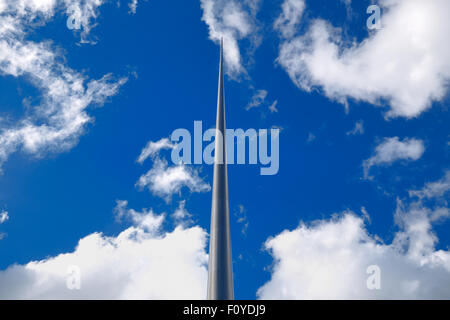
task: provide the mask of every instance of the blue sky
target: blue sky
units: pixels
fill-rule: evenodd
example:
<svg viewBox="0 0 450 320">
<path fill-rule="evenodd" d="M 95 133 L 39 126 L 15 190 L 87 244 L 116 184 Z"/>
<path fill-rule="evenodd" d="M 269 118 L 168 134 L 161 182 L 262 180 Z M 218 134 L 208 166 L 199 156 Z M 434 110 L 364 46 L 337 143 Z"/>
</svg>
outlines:
<svg viewBox="0 0 450 320">
<path fill-rule="evenodd" d="M 171 200 L 136 186 L 138 179 L 152 168 L 156 157 L 139 164 L 135 161 L 148 142 L 166 138 L 177 128 L 193 129 L 194 121 L 201 120 L 205 129 L 215 125 L 219 47 L 217 37 L 224 37 L 227 76 L 225 85 L 228 128 L 280 129 L 280 170 L 276 176 L 260 176 L 258 165 L 229 165 L 229 183 L 235 293 L 237 299 L 274 298 L 449 298 L 450 269 L 448 224 L 449 148 L 448 81 L 450 77 L 449 47 L 444 40 L 450 28 L 447 20 L 434 14 L 448 8 L 446 1 L 431 1 L 426 5 L 417 1 L 381 1 L 383 29 L 369 31 L 366 26 L 368 1 L 263 1 L 225 2 L 217 0 L 187 1 L 140 1 L 134 14 L 126 1 L 98 1 L 63 1 L 38 7 L 31 1 L 21 0 L 25 13 L 8 7 L 9 1 L 0 0 L 0 27 L 12 18 L 26 24 L 9 33 L 0 29 L 0 157 L 3 166 L 0 181 L 0 209 L 8 218 L 0 223 L 0 285 L 0 297 L 64 297 L 102 297 L 102 283 L 96 284 L 90 270 L 101 273 L 116 294 L 105 298 L 171 298 L 166 289 L 173 288 L 174 297 L 201 297 L 206 273 L 207 235 L 210 221 L 211 191 L 196 192 L 185 185 L 171 191 Z M 90 263 L 64 260 L 59 254 L 73 253 L 81 239 L 97 233 L 114 239 L 131 227 L 143 231 L 146 245 L 156 246 L 175 233 L 191 237 L 197 251 L 178 259 L 179 246 L 163 260 L 180 269 L 165 269 L 164 264 L 154 269 L 150 260 L 165 254 L 145 256 L 146 247 L 132 247 L 151 276 L 140 271 L 135 275 L 109 277 L 111 264 L 140 264 L 123 254 Z M 90 120 L 63 138 L 43 138 L 37 133 L 32 137 L 45 142 L 32 144 L 23 128 L 56 127 L 60 134 L 82 113 Z M 68 74 L 83 80 L 84 87 L 109 73 L 111 78 L 81 93 L 75 89 L 51 95 L 51 86 Z M 66 268 L 71 264 L 81 265 L 82 289 L 73 291 L 65 287 Z M 383 288 L 373 291 L 366 288 L 366 266 L 381 265 Z M 55 59 L 36 58 L 29 66 L 17 57 L 27 55 L 17 47 L 32 48 L 55 54 Z M 75 5 L 85 19 L 77 32 L 66 27 L 68 7 Z M 195 288 L 189 289 L 189 282 L 161 283 L 147 279 L 166 277 L 169 270 L 191 278 Z M 212 186 L 212 166 L 190 166 L 187 171 Z M 156 217 L 165 212 L 165 219 L 151 231 L 139 222 L 142 217 Z M 247 111 L 246 107 L 261 89 L 266 93 L 264 101 Z M 171 215 L 181 205 L 189 214 L 182 223 Z M 41 277 L 50 283 L 39 289 L 29 290 Z M 157 157 L 170 161 L 170 151 L 162 149 Z M 396 22 L 415 13 L 410 26 Z M 71 121 L 50 118 L 68 111 Z M 71 105 L 88 101 L 82 111 L 73 111 Z M 127 201 L 128 209 L 118 210 L 117 200 Z M 92 250 L 100 250 L 108 245 L 95 245 Z M 276 112 L 268 110 L 276 100 Z M 181 223 L 184 230 L 173 231 Z M 365 176 L 364 165 L 371 167 Z M 48 69 L 53 76 L 42 75 Z M 45 267 L 54 260 L 55 267 Z M 435 28 L 426 27 L 432 20 Z"/>
</svg>

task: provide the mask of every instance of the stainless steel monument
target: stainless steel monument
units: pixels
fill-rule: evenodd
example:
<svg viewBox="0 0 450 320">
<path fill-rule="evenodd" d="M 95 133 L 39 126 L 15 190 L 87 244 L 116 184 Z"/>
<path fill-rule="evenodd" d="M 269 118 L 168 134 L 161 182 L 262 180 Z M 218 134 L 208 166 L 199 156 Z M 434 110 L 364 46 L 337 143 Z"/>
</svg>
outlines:
<svg viewBox="0 0 450 320">
<path fill-rule="evenodd" d="M 217 110 L 215 148 L 214 171 L 212 200 L 209 257 L 208 294 L 207 295 L 209 300 L 230 300 L 234 299 L 233 279 L 231 245 L 229 214 L 228 185 L 226 155 L 226 136 L 225 113 L 224 88 L 223 57 L 223 40 L 222 38 L 220 49 L 220 59 Z"/>
</svg>

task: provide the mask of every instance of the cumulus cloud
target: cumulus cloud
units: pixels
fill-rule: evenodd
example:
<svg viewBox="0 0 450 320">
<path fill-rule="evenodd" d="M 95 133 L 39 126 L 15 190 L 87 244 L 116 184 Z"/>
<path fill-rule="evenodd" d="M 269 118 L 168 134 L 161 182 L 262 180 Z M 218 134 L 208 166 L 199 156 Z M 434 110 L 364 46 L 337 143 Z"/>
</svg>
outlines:
<svg viewBox="0 0 450 320">
<path fill-rule="evenodd" d="M 170 166 L 167 160 L 160 154 L 162 150 L 172 149 L 176 147 L 176 144 L 172 143 L 168 138 L 164 138 L 156 142 L 150 141 L 142 150 L 137 160 L 137 162 L 142 164 L 149 156 L 152 160 L 153 164 L 152 168 L 138 179 L 136 186 L 142 189 L 147 188 L 155 195 L 165 199 L 167 203 L 170 202 L 174 194 L 180 193 L 183 187 L 187 187 L 190 192 L 205 192 L 210 191 L 211 187 L 200 176 L 199 169 L 181 163 L 176 165 Z"/>
<path fill-rule="evenodd" d="M 202 20 L 209 26 L 209 38 L 218 44 L 223 37 L 224 43 L 224 57 L 227 73 L 231 76 L 236 76 L 241 73 L 245 73 L 245 69 L 243 65 L 241 53 L 239 46 L 239 41 L 245 39 L 250 40 L 254 46 L 257 41 L 257 25 L 256 16 L 259 6 L 259 0 L 246 0 L 242 1 L 232 0 L 200 0 L 201 6 L 203 13 Z"/>
<path fill-rule="evenodd" d="M 166 213 L 158 214 L 151 209 L 136 210 L 128 207 L 128 200 L 117 200 L 113 211 L 117 222 L 127 222 L 132 225 L 115 236 L 108 236 L 98 232 L 92 233 L 80 239 L 74 251 L 23 264 L 13 264 L 5 270 L 0 270 L 0 299 L 204 299 L 206 295 L 208 256 L 206 250 L 207 232 L 198 226 L 187 227 L 194 222 L 185 207 L 185 201 L 181 201 L 177 209 L 171 215 L 175 227 L 170 231 L 164 228 L 166 217 Z M 195 180 L 188 181 L 181 179 L 180 185 L 185 184 L 192 188 L 199 188 Z M 168 178 L 171 187 L 164 186 L 164 192 L 173 187 L 174 179 Z M 5 210 L 0 216 L 1 221 L 8 219 Z M 155 179 L 155 187 L 165 183 Z M 163 161 L 156 155 L 153 161 Z"/>
<path fill-rule="evenodd" d="M 402 142 L 398 137 L 393 137 L 391 138 L 386 138 L 375 148 L 375 152 L 373 156 L 363 162 L 364 176 L 367 180 L 369 177 L 369 172 L 371 167 L 379 165 L 389 165 L 398 160 L 407 160 L 414 161 L 419 159 L 423 155 L 425 148 L 422 140 L 405 138 Z"/>
<path fill-rule="evenodd" d="M 136 215 L 151 216 L 151 228 L 145 223 L 141 223 L 147 219 L 138 219 L 136 226 L 129 227 L 113 238 L 99 233 L 93 233 L 81 239 L 73 252 L 64 253 L 38 261 L 32 261 L 24 265 L 15 264 L 0 272 L 0 299 L 202 299 L 206 298 L 207 265 L 208 257 L 205 250 L 207 238 L 206 232 L 198 226 L 187 228 L 178 225 L 173 231 L 163 231 L 161 227 L 165 216 L 158 216 L 148 210 L 140 213 L 126 209 L 126 202 L 118 202 L 118 211 L 122 215 L 131 217 L 134 222 Z"/>
<path fill-rule="evenodd" d="M 292 0 L 286 0 L 283 5 L 283 12 L 278 20 L 284 22 L 276 24 L 286 38 L 282 38 L 278 61 L 287 72 L 294 83 L 303 90 L 309 91 L 318 87 L 328 98 L 347 104 L 348 98 L 358 101 L 362 101 L 381 106 L 388 105 L 387 117 L 416 117 L 429 108 L 433 102 L 440 101 L 447 95 L 450 76 L 450 46 L 447 40 L 450 21 L 447 14 L 450 10 L 450 2 L 443 0 L 424 1 L 418 0 L 384 0 L 377 3 L 383 7 L 382 29 L 372 33 L 361 42 L 350 42 L 342 38 L 340 29 L 335 28 L 328 22 L 321 19 L 313 20 L 308 31 L 302 35 L 294 35 L 291 26 L 297 24 L 303 11 L 296 9 L 284 10 L 284 8 L 292 8 Z"/>
<path fill-rule="evenodd" d="M 117 94 L 119 87 L 126 82 L 125 78 L 117 79 L 109 74 L 98 80 L 88 80 L 86 76 L 77 72 L 66 65 L 64 58 L 59 51 L 49 42 L 35 42 L 26 40 L 27 33 L 40 23 L 44 24 L 52 18 L 57 8 L 56 1 L 27 1 L 23 0 L 18 2 L 3 1 L 0 11 L 0 75 L 13 77 L 27 80 L 41 92 L 41 103 L 32 107 L 30 113 L 20 120 L 13 123 L 2 123 L 0 130 L 0 165 L 5 162 L 12 153 L 19 150 L 32 155 L 41 156 L 48 152 L 59 152 L 67 150 L 74 146 L 84 131 L 87 124 L 93 120 L 86 111 L 90 105 L 103 105 L 109 97 Z M 85 1 L 82 5 L 92 9 L 95 4 L 101 5 L 101 1 Z M 81 5 L 81 1 L 65 1 L 66 5 Z M 89 28 L 84 24 L 85 31 Z"/>
<path fill-rule="evenodd" d="M 438 240 L 431 227 L 436 220 L 436 213 L 448 211 L 448 208 L 426 206 L 419 200 L 409 199 L 405 202 L 398 200 L 395 219 L 398 229 L 391 244 L 386 244 L 375 235 L 371 235 L 365 227 L 364 219 L 351 212 L 345 212 L 330 219 L 317 221 L 308 225 L 304 223 L 294 230 L 287 230 L 276 236 L 267 240 L 265 247 L 273 255 L 274 263 L 271 272 L 271 279 L 257 291 L 260 299 L 450 299 L 450 251 L 434 249 Z M 367 273 L 379 267 L 381 284 L 378 290 L 367 285 L 373 274 Z M 440 219 L 449 217 L 440 215 Z"/>
<path fill-rule="evenodd" d="M 154 160 L 152 169 L 151 169 L 145 174 L 141 176 L 136 184 L 140 188 L 147 188 L 154 194 L 163 198 L 167 201 L 170 201 L 173 195 L 181 192 L 182 187 L 187 187 L 190 192 L 207 192 L 211 190 L 211 186 L 201 178 L 197 169 L 181 164 L 179 165 L 169 166 L 166 160 L 158 158 Z"/>
</svg>

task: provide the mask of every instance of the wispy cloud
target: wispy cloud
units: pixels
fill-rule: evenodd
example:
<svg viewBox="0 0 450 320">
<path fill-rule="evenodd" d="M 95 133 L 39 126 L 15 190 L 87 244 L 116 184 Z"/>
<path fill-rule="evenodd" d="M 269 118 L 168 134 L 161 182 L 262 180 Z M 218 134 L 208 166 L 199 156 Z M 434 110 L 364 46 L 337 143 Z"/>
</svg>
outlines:
<svg viewBox="0 0 450 320">
<path fill-rule="evenodd" d="M 114 208 L 114 212 L 116 216 L 116 220 L 120 222 L 124 219 L 129 219 L 135 225 L 149 233 L 155 233 L 160 229 L 165 218 L 165 214 L 158 215 L 154 213 L 151 209 L 143 209 L 141 213 L 133 209 L 128 209 L 128 201 L 124 200 L 116 200 L 116 207 Z"/>
<path fill-rule="evenodd" d="M 301 21 L 302 16 L 305 9 L 305 4 L 304 0 L 285 0 L 282 5 L 282 12 L 279 17 L 275 20 L 274 27 L 280 33 L 283 38 L 289 38 L 295 35 L 297 31 L 298 26 Z"/>
<path fill-rule="evenodd" d="M 414 161 L 419 159 L 424 154 L 425 148 L 422 140 L 414 139 L 415 138 L 409 139 L 407 138 L 402 141 L 397 137 L 393 137 L 391 138 L 385 138 L 376 148 L 373 156 L 363 162 L 364 174 L 365 179 L 370 179 L 369 172 L 373 166 L 382 165 L 387 166 L 398 160 L 405 160 Z"/>
<path fill-rule="evenodd" d="M 131 0 L 129 3 L 129 5 L 130 13 L 135 14 L 137 10 L 138 2 L 138 0 Z"/>
<path fill-rule="evenodd" d="M 355 127 L 351 130 L 346 133 L 346 135 L 351 136 L 356 135 L 360 135 L 364 133 L 364 124 L 363 120 L 362 120 L 355 122 Z"/>
<path fill-rule="evenodd" d="M 278 111 L 277 104 L 278 106 L 278 102 L 276 99 L 269 107 L 269 111 L 273 113 L 277 113 Z"/>
<path fill-rule="evenodd" d="M 104 4 L 108 0 L 64 0 L 63 2 L 66 7 L 66 13 L 68 17 L 68 24 L 73 31 L 80 34 L 80 43 L 88 43 L 95 44 L 95 40 L 89 39 L 90 32 L 92 28 L 96 26 L 95 21 L 99 14 L 98 8 Z M 56 6 L 58 2 L 51 0 L 44 1 L 38 1 L 44 3 L 52 3 Z M 34 0 L 35 1 L 27 1 L 28 3 L 32 2 L 39 2 Z"/>
<path fill-rule="evenodd" d="M 248 110 L 259 107 L 260 105 L 264 103 L 268 93 L 266 90 L 262 90 L 262 89 L 256 91 L 248 104 L 245 109 Z"/>
<path fill-rule="evenodd" d="M 249 111 L 249 110 L 258 108 L 259 109 L 263 107 L 268 109 L 271 113 L 277 113 L 278 111 L 277 107 L 278 101 L 274 100 L 271 104 L 267 99 L 268 93 L 268 91 L 263 89 L 255 90 L 251 85 L 251 89 L 254 90 L 253 95 L 245 108 L 245 110 Z"/>
<path fill-rule="evenodd" d="M 178 207 L 171 216 L 177 225 L 183 226 L 187 226 L 193 223 L 192 216 L 187 210 L 185 206 L 186 204 L 186 200 L 183 200 L 179 202 L 179 206 Z"/>
<path fill-rule="evenodd" d="M 310 132 L 308 135 L 307 139 L 306 140 L 306 141 L 308 144 L 314 141 L 315 139 L 316 141 L 316 135 L 314 135 L 314 134 Z"/>
<path fill-rule="evenodd" d="M 247 211 L 245 207 L 241 204 L 240 204 L 235 212 L 235 216 L 237 221 L 237 223 L 241 225 L 241 232 L 244 237 L 247 233 L 248 228 L 249 226 L 249 222 L 247 216 Z"/>
<path fill-rule="evenodd" d="M 163 138 L 158 141 L 154 142 L 150 140 L 147 144 L 142 150 L 137 160 L 137 162 L 141 164 L 147 159 L 150 157 L 154 157 L 158 155 L 161 150 L 168 149 L 172 149 L 176 146 L 167 138 Z"/>
<path fill-rule="evenodd" d="M 232 0 L 200 0 L 201 6 L 203 13 L 202 20 L 209 26 L 209 38 L 219 44 L 221 38 L 224 38 L 224 57 L 226 66 L 226 70 L 229 75 L 235 77 L 242 73 L 246 73 L 239 45 L 239 40 L 248 39 L 254 47 L 257 43 L 258 38 L 256 33 L 258 29 L 257 24 L 256 17 L 259 7 L 259 0 L 246 0 L 242 1 Z"/>
<path fill-rule="evenodd" d="M 416 196 L 422 199 L 424 198 L 429 199 L 439 197 L 441 197 L 450 190 L 450 171 L 447 171 L 444 177 L 441 179 L 437 181 L 431 183 L 427 183 L 423 189 L 410 191 L 410 196 Z"/>
<path fill-rule="evenodd" d="M 8 220 L 9 220 L 9 216 L 8 212 L 3 210 L 3 211 L 0 212 L 0 224 L 2 224 Z"/>
<path fill-rule="evenodd" d="M 59 50 L 49 42 L 34 42 L 27 39 L 27 33 L 33 30 L 33 26 L 45 23 L 51 19 L 57 10 L 56 1 L 28 1 L 22 0 L 18 2 L 7 2 L 0 14 L 0 75 L 14 77 L 30 81 L 42 94 L 41 104 L 32 107 L 31 112 L 16 123 L 3 123 L 0 129 L 0 165 L 5 162 L 12 153 L 19 150 L 32 155 L 41 156 L 49 152 L 59 152 L 67 150 L 73 147 L 83 133 L 87 124 L 93 120 L 86 111 L 89 105 L 103 105 L 109 97 L 117 94 L 119 87 L 126 82 L 126 78 L 116 78 L 110 74 L 104 76 L 98 80 L 91 80 L 67 66 L 64 59 Z M 82 12 L 90 17 L 95 13 L 96 5 L 101 5 L 102 1 L 87 1 L 82 3 L 78 1 L 64 1 L 65 6 L 74 5 L 84 8 Z M 89 24 L 90 18 L 86 18 L 84 26 L 84 32 L 89 32 Z"/>
<path fill-rule="evenodd" d="M 9 215 L 7 211 L 4 210 L 0 212 L 0 224 L 2 224 L 8 220 L 9 220 Z M 0 240 L 1 240 L 7 236 L 7 234 L 3 232 L 0 232 Z"/>
</svg>

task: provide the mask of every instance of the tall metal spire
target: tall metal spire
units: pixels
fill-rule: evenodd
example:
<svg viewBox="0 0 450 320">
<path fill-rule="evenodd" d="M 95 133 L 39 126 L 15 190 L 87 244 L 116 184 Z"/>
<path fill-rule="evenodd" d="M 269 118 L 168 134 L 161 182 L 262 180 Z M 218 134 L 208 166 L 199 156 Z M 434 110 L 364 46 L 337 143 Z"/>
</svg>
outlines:
<svg viewBox="0 0 450 320">
<path fill-rule="evenodd" d="M 226 137 L 224 87 L 223 60 L 223 39 L 221 39 L 219 75 L 216 130 L 214 170 L 210 236 L 209 265 L 208 288 L 208 300 L 234 300 L 231 242 L 229 216 L 228 185 L 226 155 Z M 221 134 L 222 139 L 218 138 Z"/>
</svg>

